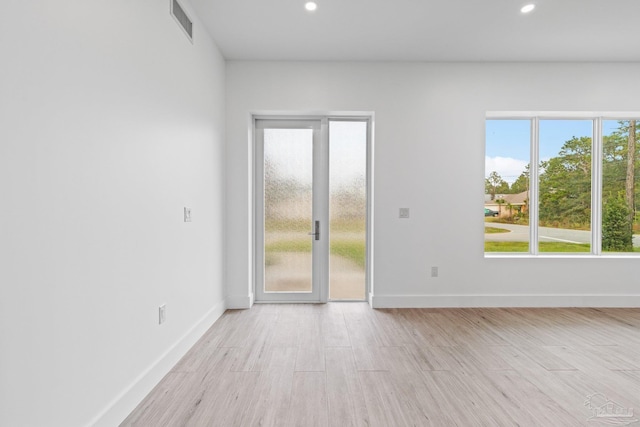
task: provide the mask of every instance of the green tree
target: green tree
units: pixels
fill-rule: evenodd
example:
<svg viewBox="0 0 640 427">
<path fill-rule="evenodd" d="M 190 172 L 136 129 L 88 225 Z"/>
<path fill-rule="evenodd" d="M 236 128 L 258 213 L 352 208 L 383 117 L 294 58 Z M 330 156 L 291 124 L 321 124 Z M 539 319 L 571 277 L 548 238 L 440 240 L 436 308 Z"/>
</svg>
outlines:
<svg viewBox="0 0 640 427">
<path fill-rule="evenodd" d="M 502 207 L 506 202 L 505 200 L 501 198 L 502 199 L 497 199 L 496 202 L 498 204 L 498 208 L 499 216 L 503 215 L 502 214 Z"/>
<path fill-rule="evenodd" d="M 508 182 L 502 180 L 496 190 L 496 193 L 499 194 L 510 194 L 511 192 Z"/>
<path fill-rule="evenodd" d="M 629 220 L 629 227 L 632 231 L 633 222 L 635 214 L 635 170 L 636 148 L 636 143 L 635 120 L 629 121 L 629 126 L 627 148 L 627 165 L 625 187 L 625 199 L 627 203 Z"/>
<path fill-rule="evenodd" d="M 617 129 L 609 135 L 603 137 L 603 164 L 602 168 L 603 178 L 603 203 L 607 202 L 609 197 L 617 197 L 618 193 L 624 192 L 630 218 L 628 226 L 633 227 L 633 223 L 640 199 L 640 186 L 636 185 L 636 181 L 640 175 L 640 152 L 637 142 L 637 135 L 640 125 L 639 121 L 620 121 Z"/>
<path fill-rule="evenodd" d="M 574 228 L 584 227 L 590 225 L 591 207 L 591 137 L 574 137 L 563 145 L 558 156 L 541 162 L 541 172 L 539 180 L 539 219 L 542 224 Z"/>
<path fill-rule="evenodd" d="M 501 176 L 495 171 L 492 171 L 489 176 L 489 177 L 485 179 L 485 192 L 491 195 L 491 200 L 495 200 L 496 194 L 501 193 L 509 193 L 509 186 L 507 182 L 503 180 Z"/>
<path fill-rule="evenodd" d="M 528 164 L 525 169 L 515 181 L 511 185 L 510 189 L 512 194 L 516 194 L 524 192 L 529 190 L 529 173 L 530 165 Z"/>
<path fill-rule="evenodd" d="M 620 192 L 614 197 L 609 196 L 603 207 L 602 242 L 602 248 L 604 251 L 617 252 L 628 252 L 633 251 L 632 234 L 632 229 L 630 224 L 629 209 L 623 192 Z"/>
</svg>

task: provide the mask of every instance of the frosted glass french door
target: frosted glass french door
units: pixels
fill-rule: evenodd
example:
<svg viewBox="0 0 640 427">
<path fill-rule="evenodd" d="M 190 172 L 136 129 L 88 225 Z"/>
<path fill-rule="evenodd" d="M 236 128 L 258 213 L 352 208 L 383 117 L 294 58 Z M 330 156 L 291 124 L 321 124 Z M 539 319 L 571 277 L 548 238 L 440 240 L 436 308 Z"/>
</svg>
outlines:
<svg viewBox="0 0 640 427">
<path fill-rule="evenodd" d="M 368 200 L 369 188 L 368 159 L 369 121 L 365 119 L 324 118 L 312 120 L 255 120 L 256 197 L 255 252 L 256 258 L 255 301 L 289 301 L 324 302 L 328 300 L 366 300 L 369 242 Z"/>
<path fill-rule="evenodd" d="M 327 120 L 255 120 L 256 156 L 256 231 L 255 235 L 256 253 L 256 301 L 282 301 L 325 302 L 328 297 L 328 170 Z"/>
</svg>

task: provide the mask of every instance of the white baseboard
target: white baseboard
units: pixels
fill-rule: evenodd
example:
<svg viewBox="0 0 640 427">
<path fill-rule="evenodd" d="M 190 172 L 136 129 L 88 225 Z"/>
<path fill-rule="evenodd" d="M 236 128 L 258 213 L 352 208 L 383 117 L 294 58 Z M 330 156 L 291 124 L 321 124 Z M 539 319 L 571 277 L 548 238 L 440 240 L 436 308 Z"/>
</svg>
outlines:
<svg viewBox="0 0 640 427">
<path fill-rule="evenodd" d="M 212 308 L 172 346 L 144 371 L 94 418 L 88 425 L 96 427 L 111 427 L 119 425 L 170 370 L 204 334 L 210 327 L 226 310 L 224 301 Z"/>
<path fill-rule="evenodd" d="M 251 308 L 254 302 L 254 294 L 248 295 L 233 295 L 227 296 L 226 301 L 226 309 L 247 309 Z"/>
<path fill-rule="evenodd" d="M 371 297 L 371 304 L 373 308 L 426 308 L 449 307 L 640 307 L 640 295 L 542 295 L 536 294 L 534 295 L 386 295 L 376 295 Z"/>
</svg>

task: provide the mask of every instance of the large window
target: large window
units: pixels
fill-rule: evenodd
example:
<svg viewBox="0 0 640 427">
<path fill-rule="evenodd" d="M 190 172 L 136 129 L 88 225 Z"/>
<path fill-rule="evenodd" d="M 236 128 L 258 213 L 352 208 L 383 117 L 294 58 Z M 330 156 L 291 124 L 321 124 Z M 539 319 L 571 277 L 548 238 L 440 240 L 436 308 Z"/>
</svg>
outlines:
<svg viewBox="0 0 640 427">
<path fill-rule="evenodd" d="M 538 136 L 539 158 L 538 173 L 538 252 L 590 252 L 591 240 L 591 192 L 593 124 L 587 120 L 540 120 Z"/>
<path fill-rule="evenodd" d="M 530 120 L 487 120 L 486 125 L 485 189 L 485 251 L 492 252 L 529 252 L 530 233 L 529 228 L 529 211 L 528 207 L 531 124 Z"/>
<path fill-rule="evenodd" d="M 640 130 L 640 119 L 584 117 L 577 114 L 560 117 L 537 116 L 509 118 L 491 117 L 486 120 L 485 186 L 485 253 L 566 254 L 599 254 L 640 253 L 640 237 L 636 242 L 635 233 L 640 234 L 640 223 L 635 214 L 640 204 L 637 182 L 640 178 L 640 152 L 637 141 Z"/>
</svg>

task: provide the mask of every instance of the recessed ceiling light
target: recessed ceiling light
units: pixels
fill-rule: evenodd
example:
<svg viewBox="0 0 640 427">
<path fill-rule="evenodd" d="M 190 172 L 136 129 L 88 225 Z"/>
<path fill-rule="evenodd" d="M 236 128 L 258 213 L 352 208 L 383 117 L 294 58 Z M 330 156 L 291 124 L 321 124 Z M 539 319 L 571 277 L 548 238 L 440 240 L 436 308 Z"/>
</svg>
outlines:
<svg viewBox="0 0 640 427">
<path fill-rule="evenodd" d="M 311 1 L 305 3 L 305 9 L 308 11 L 312 12 L 316 10 L 317 9 L 317 5 L 315 2 Z"/>
<path fill-rule="evenodd" d="M 525 13 L 524 14 L 532 12 L 535 8 L 536 7 L 535 4 L 526 4 L 528 5 L 524 5 L 521 9 L 521 13 Z"/>
</svg>

